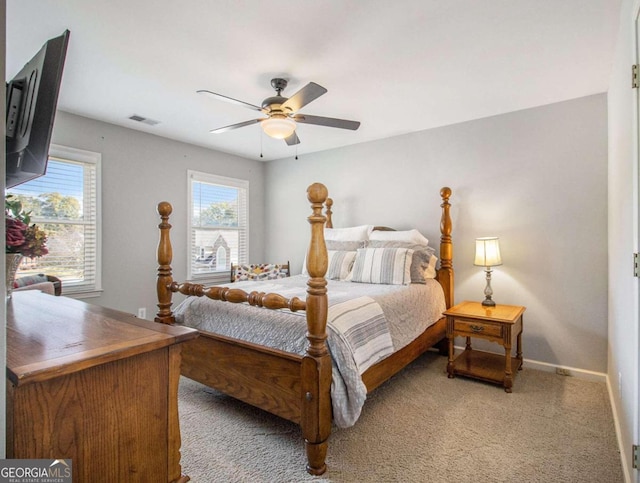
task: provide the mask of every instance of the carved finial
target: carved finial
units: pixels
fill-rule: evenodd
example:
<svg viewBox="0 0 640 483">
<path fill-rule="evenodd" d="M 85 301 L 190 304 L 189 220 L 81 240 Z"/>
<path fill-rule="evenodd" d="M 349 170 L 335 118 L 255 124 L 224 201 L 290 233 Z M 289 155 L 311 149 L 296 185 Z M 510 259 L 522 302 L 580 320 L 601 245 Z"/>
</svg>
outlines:
<svg viewBox="0 0 640 483">
<path fill-rule="evenodd" d="M 451 189 L 448 187 L 442 187 L 440 191 L 441 198 L 446 201 L 449 199 L 452 193 Z"/>
<path fill-rule="evenodd" d="M 157 209 L 158 213 L 159 214 L 164 217 L 171 215 L 172 211 L 172 207 L 170 203 L 165 201 L 163 201 L 158 203 Z"/>
<path fill-rule="evenodd" d="M 323 184 L 319 183 L 314 183 L 307 188 L 307 194 L 308 200 L 312 203 L 324 203 L 328 195 L 328 190 Z"/>
</svg>

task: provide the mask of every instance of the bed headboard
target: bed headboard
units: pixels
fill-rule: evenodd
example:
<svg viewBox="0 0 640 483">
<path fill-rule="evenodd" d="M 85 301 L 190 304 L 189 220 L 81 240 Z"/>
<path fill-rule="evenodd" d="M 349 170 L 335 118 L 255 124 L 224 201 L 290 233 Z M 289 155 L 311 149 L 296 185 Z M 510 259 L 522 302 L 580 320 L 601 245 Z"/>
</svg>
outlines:
<svg viewBox="0 0 640 483">
<path fill-rule="evenodd" d="M 160 237 L 157 254 L 158 264 L 157 289 L 159 310 L 155 321 L 166 323 L 173 323 L 173 315 L 171 309 L 171 296 L 173 291 L 178 291 L 178 284 L 173 281 L 171 263 L 173 253 L 169 233 L 171 226 L 169 222 L 169 217 L 172 211 L 171 203 L 161 201 L 158 205 L 158 212 L 161 218 L 160 228 Z M 442 201 L 441 205 L 442 211 L 440 229 L 441 233 L 440 246 L 440 266 L 437 272 L 437 278 L 444 291 L 447 309 L 454 305 L 454 284 L 452 232 L 452 222 L 450 216 L 450 206 L 449 199 L 452 193 L 451 188 L 443 187 L 440 191 Z M 333 199 L 326 198 L 326 187 L 317 183 L 309 187 L 314 189 L 308 194 L 314 198 L 312 204 L 315 214 L 308 220 L 317 222 L 326 227 L 332 228 L 332 213 Z M 326 265 L 326 247 L 324 243 L 324 237 L 320 236 L 322 242 L 313 244 L 319 252 L 323 252 L 324 258 L 319 264 Z M 322 196 L 316 194 L 318 185 L 323 187 Z M 321 209 L 324 204 L 325 216 L 322 216 Z M 193 284 L 182 284 L 187 287 Z"/>
<path fill-rule="evenodd" d="M 454 282 L 453 259 L 453 247 L 451 234 L 452 230 L 452 221 L 450 215 L 450 205 L 449 201 L 452 191 L 449 187 L 442 187 L 440 193 L 442 202 L 440 206 L 442 208 L 440 228 L 441 233 L 439 254 L 440 256 L 440 267 L 437 271 L 437 279 L 443 288 L 445 296 L 446 307 L 449 308 L 454 305 Z M 333 200 L 328 197 L 325 203 L 325 215 L 327 220 L 325 226 L 328 228 L 333 228 L 332 221 L 332 212 Z M 375 226 L 373 230 L 384 231 L 392 231 L 395 229 L 384 226 Z"/>
</svg>

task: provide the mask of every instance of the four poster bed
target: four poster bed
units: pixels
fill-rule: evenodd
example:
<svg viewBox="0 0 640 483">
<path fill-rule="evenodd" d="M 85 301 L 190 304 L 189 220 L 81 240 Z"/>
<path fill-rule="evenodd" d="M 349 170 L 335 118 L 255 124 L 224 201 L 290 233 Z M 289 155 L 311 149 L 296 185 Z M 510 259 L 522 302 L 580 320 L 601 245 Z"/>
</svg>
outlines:
<svg viewBox="0 0 640 483">
<path fill-rule="evenodd" d="M 430 348 L 436 346 L 445 354 L 446 349 L 444 309 L 453 306 L 452 225 L 449 212 L 451 189 L 444 187 L 440 192 L 442 200 L 441 235 L 439 256 L 440 266 L 434 273 L 434 279 L 415 284 L 381 285 L 386 282 L 358 283 L 356 278 L 327 280 L 327 269 L 333 270 L 337 252 L 326 251 L 325 226 L 332 229 L 331 210 L 332 202 L 324 185 L 315 182 L 306 192 L 313 212 L 308 219 L 311 226 L 311 238 L 306 260 L 307 274 L 276 281 L 234 283 L 235 288 L 174 282 L 171 269 L 172 249 L 169 234 L 171 205 L 164 201 L 157 206 L 161 217 L 157 285 L 159 309 L 155 321 L 167 324 L 179 322 L 200 329 L 200 337 L 182 344 L 182 375 L 199 382 L 300 425 L 306 446 L 308 472 L 315 475 L 324 474 L 328 440 L 333 420 L 341 427 L 355 423 L 366 395 Z M 358 311 L 366 313 L 368 326 L 345 325 L 342 315 Z M 414 308 L 430 297 L 438 302 L 429 303 L 431 316 L 411 315 Z M 238 327 L 250 325 L 270 341 L 237 334 Z M 401 325 L 387 333 L 387 312 L 397 314 Z M 408 319 L 434 319 L 412 328 L 412 335 L 404 334 Z M 174 292 L 190 296 L 173 311 L 171 298 Z M 273 340 L 293 333 L 294 341 L 280 344 Z M 418 252 L 406 249 L 393 249 L 405 257 Z M 202 319 L 219 318 L 215 329 Z M 358 306 L 348 298 L 348 292 L 356 292 Z M 358 348 L 359 340 L 352 337 L 353 333 L 368 340 Z M 244 310 L 241 316 L 232 311 L 232 306 Z M 342 333 L 337 329 L 340 324 L 350 329 Z M 357 257 L 352 264 L 354 273 L 359 262 Z M 409 273 L 406 262 L 404 268 L 396 273 Z M 373 293 L 364 290 L 376 283 Z M 367 252 L 365 248 L 357 250 L 358 256 Z M 306 293 L 296 279 L 303 281 Z M 282 318 L 283 322 L 271 320 L 275 317 Z M 326 205 L 326 217 L 322 211 Z"/>
</svg>

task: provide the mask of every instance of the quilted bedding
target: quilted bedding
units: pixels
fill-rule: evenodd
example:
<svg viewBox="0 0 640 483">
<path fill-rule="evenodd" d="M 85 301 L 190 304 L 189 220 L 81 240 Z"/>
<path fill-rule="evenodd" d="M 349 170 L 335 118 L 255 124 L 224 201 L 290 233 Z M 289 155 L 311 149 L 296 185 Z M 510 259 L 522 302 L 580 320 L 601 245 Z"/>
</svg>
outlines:
<svg viewBox="0 0 640 483">
<path fill-rule="evenodd" d="M 442 289 L 436 280 L 427 280 L 427 284 L 395 285 L 369 284 L 329 280 L 327 285 L 329 304 L 327 330 L 327 344 L 332 357 L 333 375 L 331 391 L 334 421 L 340 427 L 352 426 L 359 416 L 366 397 L 366 388 L 360 377 L 369 367 L 408 344 L 440 318 L 446 306 Z M 293 313 L 287 310 L 269 310 L 248 305 L 215 301 L 204 297 L 192 297 L 184 300 L 175 310 L 176 321 L 190 327 L 302 355 L 306 348 L 306 317 L 304 312 Z M 254 290 L 277 293 L 289 298 L 296 296 L 302 299 L 306 297 L 307 275 L 298 275 L 276 280 L 234 283 L 233 287 L 249 292 Z"/>
</svg>

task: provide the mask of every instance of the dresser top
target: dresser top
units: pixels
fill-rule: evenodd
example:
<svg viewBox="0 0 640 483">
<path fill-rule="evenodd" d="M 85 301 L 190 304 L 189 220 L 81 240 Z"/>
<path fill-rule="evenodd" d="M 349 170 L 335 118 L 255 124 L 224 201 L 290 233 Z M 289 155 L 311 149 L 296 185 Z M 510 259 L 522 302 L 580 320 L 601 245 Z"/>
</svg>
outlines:
<svg viewBox="0 0 640 483">
<path fill-rule="evenodd" d="M 65 297 L 52 296 L 38 291 L 14 292 L 7 304 L 7 376 L 17 385 L 44 380 L 79 371 L 87 368 L 165 347 L 197 337 L 198 333 L 193 329 L 163 324 L 139 319 L 130 314 Z"/>
</svg>

